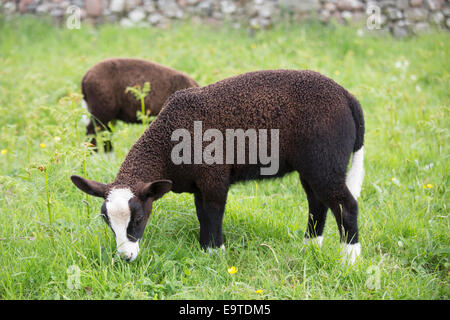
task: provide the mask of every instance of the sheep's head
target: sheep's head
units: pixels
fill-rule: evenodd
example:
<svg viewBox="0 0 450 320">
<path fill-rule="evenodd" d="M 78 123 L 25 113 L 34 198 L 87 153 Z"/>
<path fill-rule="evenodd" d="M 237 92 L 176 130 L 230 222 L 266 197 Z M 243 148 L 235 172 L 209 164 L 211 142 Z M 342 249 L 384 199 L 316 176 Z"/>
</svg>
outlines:
<svg viewBox="0 0 450 320">
<path fill-rule="evenodd" d="M 154 201 L 161 197 L 170 190 L 172 186 L 172 182 L 168 180 L 159 180 L 147 183 L 140 183 L 136 186 L 134 194 L 129 187 L 116 187 L 80 177 L 75 175 L 71 177 L 72 182 L 81 190 L 86 193 L 94 196 L 104 198 L 105 200 L 101 208 L 101 215 L 104 220 L 111 228 L 115 235 L 118 253 L 127 261 L 132 261 L 137 257 L 139 250 L 139 242 L 143 235 L 148 218 L 152 210 L 152 205 Z"/>
</svg>

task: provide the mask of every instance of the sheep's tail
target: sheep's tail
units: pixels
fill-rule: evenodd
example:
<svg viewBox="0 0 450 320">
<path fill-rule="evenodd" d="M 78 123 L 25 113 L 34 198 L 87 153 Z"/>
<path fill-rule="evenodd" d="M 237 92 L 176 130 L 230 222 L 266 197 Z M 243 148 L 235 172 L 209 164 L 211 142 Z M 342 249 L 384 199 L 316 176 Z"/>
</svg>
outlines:
<svg viewBox="0 0 450 320">
<path fill-rule="evenodd" d="M 87 101 L 87 97 L 85 87 L 85 79 L 86 75 L 85 75 L 82 80 L 81 85 L 81 90 L 83 97 L 81 102 L 81 106 L 88 111 L 89 111 L 89 107 Z M 82 116 L 82 121 L 86 126 L 89 125 L 90 121 L 90 118 L 84 114 Z"/>
<path fill-rule="evenodd" d="M 349 171 L 346 178 L 346 185 L 356 200 L 359 196 L 361 191 L 364 175 L 364 168 L 363 164 L 364 156 L 364 134 L 365 130 L 363 112 L 361 107 L 359 103 L 353 95 L 349 94 L 347 96 L 348 100 L 348 104 L 352 114 L 355 123 L 356 133 L 356 137 L 353 152 L 352 163 Z"/>
</svg>

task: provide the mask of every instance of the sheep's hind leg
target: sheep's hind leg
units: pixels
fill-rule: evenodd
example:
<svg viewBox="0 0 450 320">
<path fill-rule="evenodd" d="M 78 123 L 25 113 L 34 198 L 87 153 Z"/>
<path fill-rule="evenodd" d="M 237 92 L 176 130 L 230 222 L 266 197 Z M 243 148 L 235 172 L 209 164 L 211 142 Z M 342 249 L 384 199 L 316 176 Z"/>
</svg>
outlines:
<svg viewBox="0 0 450 320">
<path fill-rule="evenodd" d="M 357 222 L 358 212 L 358 206 L 357 202 L 353 197 L 348 188 L 344 185 L 342 189 L 341 195 L 338 200 L 332 205 L 330 207 L 335 217 L 339 229 L 341 242 L 341 246 L 343 262 L 347 264 L 353 264 L 361 252 L 361 246 L 359 242 L 358 226 Z"/>
<path fill-rule="evenodd" d="M 328 208 L 318 199 L 309 185 L 304 179 L 300 178 L 303 187 L 305 191 L 307 196 L 309 209 L 308 212 L 308 219 L 307 228 L 304 239 L 305 244 L 311 244 L 316 246 L 321 247 L 323 240 L 323 236 L 322 236 L 325 224 L 327 212 Z"/>
<path fill-rule="evenodd" d="M 361 248 L 358 237 L 358 226 L 357 222 L 358 214 L 358 207 L 357 202 L 352 195 L 345 183 L 345 176 L 342 175 L 341 179 L 335 175 L 333 179 L 320 179 L 313 180 L 314 184 L 310 182 L 311 189 L 314 190 L 314 193 L 323 204 L 330 208 L 334 215 L 337 223 L 340 236 L 343 262 L 347 264 L 353 264 L 361 253 Z"/>
<path fill-rule="evenodd" d="M 225 201 L 220 201 L 216 199 L 212 200 L 205 197 L 199 192 L 194 194 L 197 214 L 200 224 L 200 243 L 203 249 L 207 250 L 211 253 L 214 248 L 224 249 L 222 229 L 222 223 L 225 206 Z"/>
</svg>

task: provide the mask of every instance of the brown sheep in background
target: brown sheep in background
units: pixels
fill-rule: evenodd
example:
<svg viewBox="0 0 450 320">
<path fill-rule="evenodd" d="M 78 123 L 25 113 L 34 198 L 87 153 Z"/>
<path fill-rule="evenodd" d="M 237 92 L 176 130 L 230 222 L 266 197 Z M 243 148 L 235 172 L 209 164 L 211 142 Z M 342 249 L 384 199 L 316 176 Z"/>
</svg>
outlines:
<svg viewBox="0 0 450 320">
<path fill-rule="evenodd" d="M 91 118 L 87 126 L 87 135 L 94 135 L 98 132 L 106 129 L 110 130 L 108 125 L 110 121 L 121 120 L 128 123 L 138 123 L 137 111 L 141 111 L 141 104 L 131 92 L 126 93 L 126 88 L 138 85 L 143 87 L 145 82 L 149 82 L 151 86 L 150 92 L 145 98 L 146 114 L 150 111 L 150 115 L 157 115 L 170 95 L 178 90 L 198 86 L 195 81 L 185 74 L 167 67 L 146 60 L 117 58 L 104 60 L 89 69 L 82 80 L 81 89 L 84 96 L 83 104 L 91 114 Z M 110 142 L 105 142 L 105 149 L 111 150 Z M 96 146 L 95 136 L 91 143 Z"/>
<path fill-rule="evenodd" d="M 283 176 L 287 172 L 297 171 L 308 200 L 309 216 L 305 240 L 321 244 L 327 211 L 331 209 L 337 221 L 345 260 L 353 263 L 361 251 L 358 236 L 358 205 L 357 200 L 363 183 L 364 119 L 362 109 L 355 97 L 334 81 L 316 72 L 288 70 L 268 70 L 247 73 L 220 81 L 204 87 L 181 90 L 171 96 L 160 113 L 130 150 L 113 183 L 105 184 L 75 176 L 70 177 L 74 184 L 85 193 L 106 199 L 102 208 L 102 215 L 114 231 L 119 251 L 126 260 L 135 260 L 139 250 L 139 241 L 142 237 L 154 201 L 169 191 L 193 193 L 200 226 L 200 245 L 205 248 L 223 247 L 222 222 L 228 191 L 231 185 L 239 181 Z M 195 156 L 195 121 L 201 121 L 203 132 L 215 130 L 225 136 L 229 129 L 279 130 L 279 137 L 276 172 L 269 175 L 261 174 L 268 164 L 260 160 L 255 164 L 233 162 L 192 164 L 191 155 Z M 176 164 L 172 153 L 178 144 L 173 138 L 174 133 L 180 129 L 186 130 L 190 136 L 194 136 L 194 148 L 186 150 L 190 161 Z M 347 166 L 353 153 L 352 164 L 347 174 Z M 249 142 L 245 147 L 247 152 L 251 146 Z M 234 156 L 237 149 L 234 144 Z"/>
</svg>

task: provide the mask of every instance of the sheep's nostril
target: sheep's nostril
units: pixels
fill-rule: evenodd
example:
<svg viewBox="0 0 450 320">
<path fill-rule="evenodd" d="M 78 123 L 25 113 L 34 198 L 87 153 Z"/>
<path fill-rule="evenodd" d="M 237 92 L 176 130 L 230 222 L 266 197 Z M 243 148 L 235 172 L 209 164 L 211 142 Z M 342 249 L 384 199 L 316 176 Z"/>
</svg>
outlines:
<svg viewBox="0 0 450 320">
<path fill-rule="evenodd" d="M 123 258 L 126 259 L 124 260 L 128 262 L 133 261 L 133 253 L 129 253 L 131 254 L 123 255 Z"/>
</svg>

